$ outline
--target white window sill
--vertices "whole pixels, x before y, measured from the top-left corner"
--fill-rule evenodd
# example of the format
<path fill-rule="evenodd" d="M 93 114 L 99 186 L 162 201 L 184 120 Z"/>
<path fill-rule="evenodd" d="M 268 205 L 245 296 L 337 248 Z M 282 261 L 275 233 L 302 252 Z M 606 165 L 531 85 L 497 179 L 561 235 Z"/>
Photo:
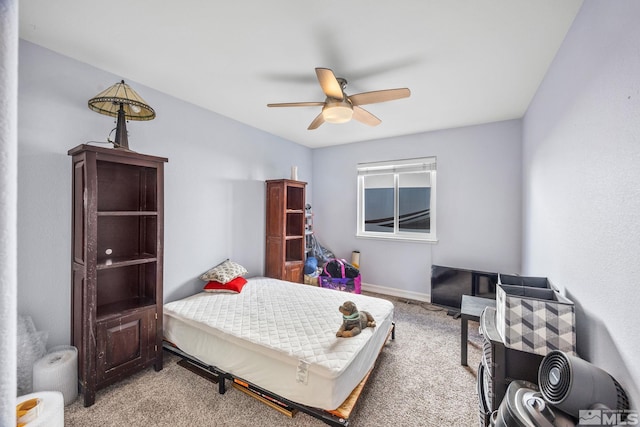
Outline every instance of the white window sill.
<path fill-rule="evenodd" d="M 356 238 L 360 239 L 381 240 L 388 241 L 407 242 L 418 243 L 433 244 L 437 244 L 438 242 L 437 238 L 427 238 L 429 239 L 422 238 L 418 238 L 407 236 L 408 237 L 394 235 L 394 236 L 368 235 L 360 234 L 356 234 Z"/>

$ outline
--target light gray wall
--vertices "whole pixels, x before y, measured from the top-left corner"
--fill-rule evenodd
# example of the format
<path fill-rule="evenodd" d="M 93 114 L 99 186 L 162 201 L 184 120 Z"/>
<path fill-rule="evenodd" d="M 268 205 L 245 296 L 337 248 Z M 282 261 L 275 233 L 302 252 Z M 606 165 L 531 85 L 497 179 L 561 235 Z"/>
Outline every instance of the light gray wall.
<path fill-rule="evenodd" d="M 586 0 L 524 119 L 524 176 L 523 180 L 524 216 L 523 270 L 525 274 L 545 275 L 577 303 L 577 347 L 581 356 L 604 369 L 617 379 L 632 397 L 636 405 L 640 402 L 640 362 L 639 317 L 637 313 L 640 306 L 640 104 L 640 1 L 598 1 Z"/>
<path fill-rule="evenodd" d="M 308 181 L 311 177 L 311 150 L 176 99 L 134 82 L 127 82 L 157 111 L 157 118 L 149 122 L 128 122 L 130 148 L 137 152 L 170 158 L 165 167 L 165 238 L 164 297 L 166 302 L 195 293 L 203 284 L 197 276 L 228 256 L 246 266 L 251 275 L 262 274 L 264 261 L 264 179 L 289 178 L 291 165 L 299 166 L 299 180 Z M 19 45 L 18 250 L 18 313 L 32 316 L 37 328 L 49 333 L 48 346 L 69 343 L 70 331 L 71 158 L 66 154 L 69 148 L 90 141 L 104 141 L 115 124 L 113 118 L 95 113 L 87 108 L 87 100 L 126 76 L 116 76 L 21 40 Z"/>
<path fill-rule="evenodd" d="M 313 153 L 313 207 L 315 214 L 314 228 L 319 241 L 339 256 L 350 260 L 352 250 L 360 250 L 362 280 L 366 283 L 385 288 L 398 295 L 428 300 L 430 291 L 430 273 L 432 264 L 490 271 L 519 272 L 521 255 L 521 120 L 511 120 L 502 122 L 317 149 Z M 356 196 L 357 192 L 356 167 L 357 163 L 420 157 L 437 156 L 437 243 L 414 243 L 356 238 Z"/>

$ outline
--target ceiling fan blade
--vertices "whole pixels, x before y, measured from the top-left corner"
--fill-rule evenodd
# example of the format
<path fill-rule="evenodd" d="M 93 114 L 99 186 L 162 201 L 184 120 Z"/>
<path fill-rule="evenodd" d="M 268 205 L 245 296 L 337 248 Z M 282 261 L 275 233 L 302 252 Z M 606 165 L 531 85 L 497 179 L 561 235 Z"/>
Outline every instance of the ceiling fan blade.
<path fill-rule="evenodd" d="M 353 114 L 352 118 L 358 121 L 371 126 L 375 126 L 381 123 L 381 120 L 366 110 L 355 105 L 353 107 Z"/>
<path fill-rule="evenodd" d="M 272 103 L 266 105 L 269 107 L 296 107 L 317 106 L 323 106 L 325 102 L 295 102 L 291 103 Z"/>
<path fill-rule="evenodd" d="M 365 92 L 349 96 L 349 98 L 354 106 L 359 105 L 363 105 L 389 101 L 409 97 L 411 91 L 407 88 L 397 88 L 399 89 L 378 90 L 380 91 Z"/>
<path fill-rule="evenodd" d="M 315 68 L 318 80 L 323 91 L 328 97 L 340 100 L 344 99 L 342 88 L 340 84 L 334 74 L 332 70 L 325 68 Z"/>
<path fill-rule="evenodd" d="M 308 130 L 312 130 L 316 129 L 325 122 L 325 121 L 323 116 L 321 112 L 311 123 L 308 128 Z"/>

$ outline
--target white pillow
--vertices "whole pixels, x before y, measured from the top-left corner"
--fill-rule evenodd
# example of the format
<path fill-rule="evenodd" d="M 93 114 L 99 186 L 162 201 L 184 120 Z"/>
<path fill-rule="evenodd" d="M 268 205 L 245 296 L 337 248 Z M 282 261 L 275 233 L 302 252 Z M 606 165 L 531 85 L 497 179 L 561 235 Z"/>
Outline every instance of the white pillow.
<path fill-rule="evenodd" d="M 236 278 L 247 274 L 247 270 L 242 266 L 230 260 L 226 260 L 226 261 L 212 268 L 199 277 L 205 281 L 216 281 L 225 284 Z"/>

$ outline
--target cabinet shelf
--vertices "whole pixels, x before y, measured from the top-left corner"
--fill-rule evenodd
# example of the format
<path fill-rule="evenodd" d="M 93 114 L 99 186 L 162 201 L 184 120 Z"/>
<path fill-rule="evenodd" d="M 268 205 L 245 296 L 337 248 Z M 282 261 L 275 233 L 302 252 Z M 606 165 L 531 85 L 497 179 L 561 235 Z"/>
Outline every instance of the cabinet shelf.
<path fill-rule="evenodd" d="M 101 322 L 124 316 L 145 307 L 153 308 L 155 304 L 155 300 L 151 298 L 145 298 L 135 297 L 127 300 L 124 300 L 102 305 L 97 307 L 97 321 Z"/>
<path fill-rule="evenodd" d="M 97 223 L 97 263 L 105 265 L 109 259 L 112 265 L 116 262 L 147 262 L 146 259 L 155 257 L 157 252 L 158 215 L 99 215 Z"/>
<path fill-rule="evenodd" d="M 159 212 L 155 211 L 100 211 L 96 213 L 99 216 L 157 216 Z"/>
<path fill-rule="evenodd" d="M 97 270 L 115 268 L 141 264 L 153 262 L 157 262 L 157 256 L 150 254 L 142 254 L 134 258 L 128 257 L 118 257 L 103 259 L 99 259 L 96 266 Z"/>

